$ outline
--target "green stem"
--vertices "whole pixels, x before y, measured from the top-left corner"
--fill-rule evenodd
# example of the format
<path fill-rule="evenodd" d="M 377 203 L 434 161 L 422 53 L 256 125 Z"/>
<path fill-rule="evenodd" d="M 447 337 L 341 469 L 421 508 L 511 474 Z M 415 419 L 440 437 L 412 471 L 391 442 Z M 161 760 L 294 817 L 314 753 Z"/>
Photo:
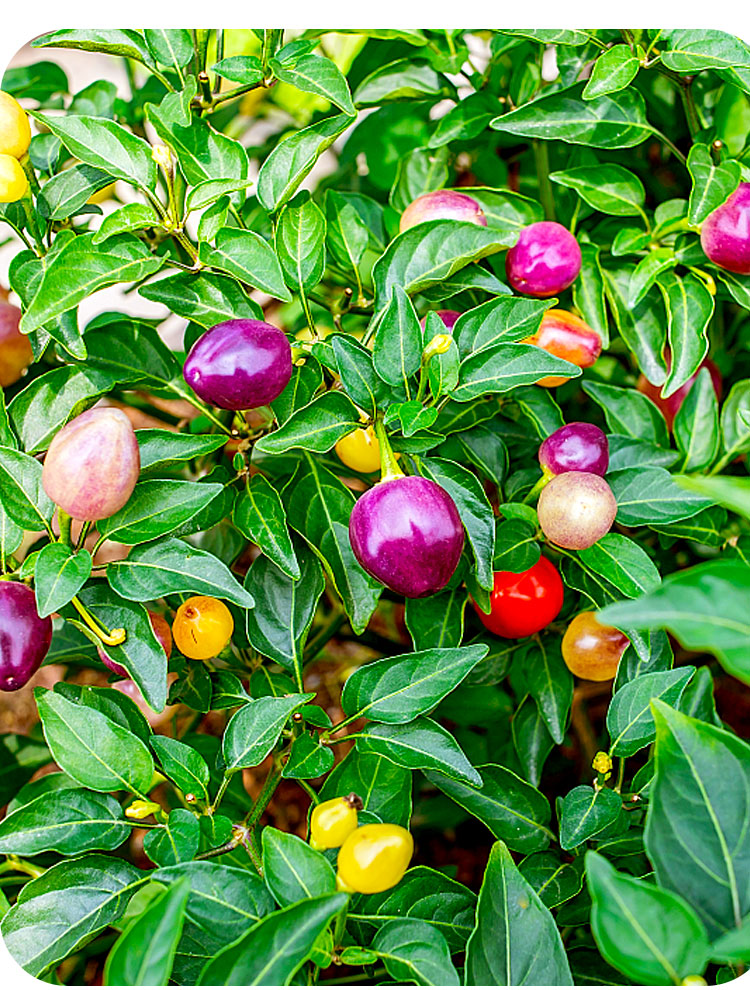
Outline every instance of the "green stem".
<path fill-rule="evenodd" d="M 615 792 L 619 794 L 621 793 L 624 780 L 625 768 L 625 758 L 621 757 L 619 758 L 618 773 L 617 782 L 614 788 Z"/>
<path fill-rule="evenodd" d="M 687 158 L 666 135 L 653 126 L 649 126 L 649 130 L 661 141 L 667 146 L 683 165 L 687 166 Z"/>
<path fill-rule="evenodd" d="M 549 155 L 548 146 L 545 141 L 534 139 L 532 143 L 536 167 L 540 201 L 544 209 L 546 219 L 555 220 L 554 196 L 551 183 L 549 179 Z"/>
<path fill-rule="evenodd" d="M 302 307 L 313 341 L 317 341 L 318 339 L 317 329 L 313 320 L 308 300 L 303 286 L 300 283 L 299 294 Z"/>
<path fill-rule="evenodd" d="M 216 34 L 216 63 L 219 63 L 223 59 L 224 55 L 225 34 L 224 29 L 217 29 Z M 214 90 L 218 90 L 221 84 L 221 78 L 216 74 L 214 81 Z"/>
<path fill-rule="evenodd" d="M 545 473 L 535 484 L 523 500 L 523 504 L 527 504 L 533 500 L 537 496 L 538 496 L 551 479 Z"/>
<path fill-rule="evenodd" d="M 229 91 L 214 96 L 212 103 L 214 107 L 227 101 L 241 96 L 253 90 L 263 87 L 261 83 L 255 83 L 241 86 Z"/>
<path fill-rule="evenodd" d="M 375 421 L 374 428 L 379 444 L 381 463 L 381 481 L 393 480 L 404 476 L 404 472 L 399 467 L 393 451 L 387 436 L 382 418 L 379 414 Z"/>
<path fill-rule="evenodd" d="M 225 792 L 231 781 L 232 773 L 230 772 L 225 772 L 224 776 L 218 790 L 215 798 L 210 807 L 207 809 L 209 814 L 212 815 L 221 802 Z"/>
<path fill-rule="evenodd" d="M 71 601 L 74 607 L 90 630 L 106 645 L 113 646 L 121 645 L 127 639 L 127 634 L 125 628 L 117 628 L 109 632 L 95 620 L 77 596 L 74 596 Z"/>
<path fill-rule="evenodd" d="M 296 781 L 308 795 L 311 799 L 314 806 L 320 803 L 320 799 L 317 793 L 306 781 L 300 778 Z"/>
<path fill-rule="evenodd" d="M 281 779 L 281 767 L 276 761 L 273 767 L 267 778 L 263 788 L 254 803 L 244 822 L 247 828 L 251 828 L 259 821 L 267 806 L 270 802 L 277 787 Z"/>
<path fill-rule="evenodd" d="M 58 506 L 58 521 L 60 533 L 59 542 L 71 547 L 72 547 L 71 529 L 72 521 L 70 516 Z"/>
<path fill-rule="evenodd" d="M 327 643 L 339 630 L 346 620 L 346 614 L 342 611 L 337 611 L 329 620 L 327 624 L 318 632 L 308 644 L 304 652 L 304 656 L 305 662 L 312 661 Z"/>

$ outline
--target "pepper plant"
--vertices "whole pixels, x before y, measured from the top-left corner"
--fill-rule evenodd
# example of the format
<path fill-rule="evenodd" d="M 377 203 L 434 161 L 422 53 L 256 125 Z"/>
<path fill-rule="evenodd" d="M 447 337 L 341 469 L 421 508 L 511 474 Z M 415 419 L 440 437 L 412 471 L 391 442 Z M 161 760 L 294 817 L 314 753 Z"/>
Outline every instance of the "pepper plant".
<path fill-rule="evenodd" d="M 0 207 L 13 296 L 0 304 L 0 686 L 8 705 L 32 684 L 39 721 L 1 740 L 0 906 L 4 944 L 23 969 L 52 983 L 130 985 L 301 985 L 407 983 L 434 985 L 700 984 L 729 981 L 750 963 L 750 749 L 746 740 L 750 662 L 750 335 L 750 48 L 722 32 L 685 30 L 255 31 L 60 30 L 34 40 L 40 60 L 5 72 L 0 99 Z M 61 49 L 108 54 L 127 85 L 101 79 L 71 93 Z"/>

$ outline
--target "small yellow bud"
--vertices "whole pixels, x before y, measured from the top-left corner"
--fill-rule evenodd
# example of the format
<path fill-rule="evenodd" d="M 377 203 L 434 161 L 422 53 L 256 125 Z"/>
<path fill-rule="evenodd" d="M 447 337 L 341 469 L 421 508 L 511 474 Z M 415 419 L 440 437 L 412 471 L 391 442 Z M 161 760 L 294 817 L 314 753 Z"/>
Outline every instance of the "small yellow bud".
<path fill-rule="evenodd" d="M 125 816 L 130 819 L 141 820 L 146 818 L 160 810 L 160 805 L 152 801 L 145 801 L 141 799 L 136 799 L 129 807 L 125 809 Z"/>
<path fill-rule="evenodd" d="M 172 163 L 172 158 L 170 150 L 166 145 L 157 145 L 152 148 L 152 159 L 161 167 L 166 170 L 170 168 Z"/>
<path fill-rule="evenodd" d="M 599 774 L 604 775 L 606 780 L 610 776 L 613 764 L 611 757 L 606 752 L 599 751 L 592 762 L 592 768 Z"/>
<path fill-rule="evenodd" d="M 706 986 L 707 984 L 706 980 L 701 975 L 687 975 L 681 982 L 681 986 Z"/>
<path fill-rule="evenodd" d="M 432 359 L 434 356 L 447 353 L 450 347 L 453 338 L 448 334 L 439 334 L 434 336 L 424 350 L 423 355 L 423 359 L 425 363 Z"/>

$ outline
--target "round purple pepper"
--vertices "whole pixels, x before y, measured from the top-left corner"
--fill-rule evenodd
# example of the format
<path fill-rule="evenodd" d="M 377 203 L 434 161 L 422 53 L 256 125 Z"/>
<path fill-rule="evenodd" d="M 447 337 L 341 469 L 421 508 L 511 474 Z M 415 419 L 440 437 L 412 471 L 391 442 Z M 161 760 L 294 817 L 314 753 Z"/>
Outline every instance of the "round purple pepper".
<path fill-rule="evenodd" d="M 608 441 L 603 431 L 593 424 L 578 422 L 574 422 L 561 427 L 546 438 L 540 446 L 538 454 L 539 462 L 545 474 L 554 476 L 573 471 L 592 473 L 603 477 L 607 472 L 609 460 Z"/>
<path fill-rule="evenodd" d="M 540 298 L 552 297 L 570 286 L 579 274 L 582 260 L 580 248 L 576 239 L 566 228 L 556 222 L 542 221 L 533 224 L 523 229 L 515 246 L 508 251 L 506 258 L 506 272 L 509 282 L 517 292 Z"/>
<path fill-rule="evenodd" d="M 450 219 L 472 223 L 487 227 L 487 220 L 478 202 L 468 195 L 451 190 L 441 189 L 421 195 L 406 207 L 401 216 L 399 229 L 402 233 L 417 224 L 438 219 Z"/>
<path fill-rule="evenodd" d="M 42 484 L 49 497 L 65 512 L 74 519 L 98 521 L 112 515 L 124 506 L 132 494 L 140 473 L 140 454 L 136 437 L 129 419 L 122 410 L 112 407 L 95 407 L 77 416 L 55 435 L 45 458 L 42 475 Z"/>
<path fill-rule="evenodd" d="M 726 270 L 737 274 L 746 275 L 750 274 L 750 183 L 741 183 L 727 200 L 709 215 L 702 225 L 700 237 L 702 247 L 705 254 L 713 263 Z"/>
<path fill-rule="evenodd" d="M 49 649 L 52 636 L 52 622 L 50 617 L 40 618 L 37 611 L 34 592 L 23 584 L 4 580 L 0 585 L 0 691 L 14 691 L 24 686 L 40 667 Z"/>
<path fill-rule="evenodd" d="M 396 593 L 411 598 L 419 598 L 434 594 L 444 588 L 454 573 L 460 559 L 464 542 L 464 530 L 456 505 L 448 493 L 433 481 L 417 476 L 403 476 L 379 482 L 359 498 L 351 514 L 349 528 L 351 544 L 358 561 L 368 573 Z"/>
<path fill-rule="evenodd" d="M 201 336 L 192 347 L 184 365 L 183 373 L 186 381 L 200 398 L 212 405 L 231 410 L 247 410 L 266 405 L 278 397 L 290 380 L 292 372 L 292 354 L 289 342 L 281 329 L 262 321 L 250 319 L 236 319 L 217 324 Z"/>

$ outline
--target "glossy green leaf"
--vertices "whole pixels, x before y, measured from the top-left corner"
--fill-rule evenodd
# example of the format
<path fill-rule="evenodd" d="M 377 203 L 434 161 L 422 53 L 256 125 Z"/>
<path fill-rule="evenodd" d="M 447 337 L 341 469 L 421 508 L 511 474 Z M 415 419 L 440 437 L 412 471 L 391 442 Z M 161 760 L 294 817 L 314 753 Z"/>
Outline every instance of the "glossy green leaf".
<path fill-rule="evenodd" d="M 383 962 L 390 976 L 399 983 L 412 983 L 422 986 L 460 986 L 459 976 L 451 960 L 449 948 L 443 935 L 434 927 L 425 921 L 411 918 L 389 921 L 380 928 L 372 943 L 372 948 Z"/>
<path fill-rule="evenodd" d="M 666 470 L 656 467 L 645 467 L 641 469 L 626 469 L 609 475 L 608 480 L 618 505 L 617 521 L 624 526 L 634 526 L 653 523 L 663 524 L 680 521 L 695 515 L 711 503 L 708 499 L 686 491 L 677 485 Z"/>
<path fill-rule="evenodd" d="M 653 700 L 657 699 L 676 708 L 688 682 L 696 670 L 688 666 L 672 670 L 645 673 L 624 685 L 614 695 L 607 712 L 607 729 L 611 740 L 610 753 L 624 757 L 632 755 L 653 740 L 655 733 L 655 728 L 651 705 Z"/>
<path fill-rule="evenodd" d="M 563 800 L 560 817 L 560 846 L 566 850 L 571 850 L 592 838 L 616 822 L 622 811 L 622 800 L 619 795 L 607 787 L 595 788 L 585 785 L 580 785 L 570 790 Z"/>
<path fill-rule="evenodd" d="M 709 369 L 702 368 L 675 416 L 674 425 L 674 434 L 677 445 L 683 457 L 682 471 L 697 471 L 707 467 L 712 463 L 719 449 L 719 421 L 718 402 Z"/>
<path fill-rule="evenodd" d="M 619 165 L 608 164 L 588 167 L 583 166 L 560 172 L 551 173 L 550 178 L 555 183 L 574 190 L 586 203 L 602 213 L 617 216 L 642 216 L 645 203 L 645 190 L 639 178 L 633 173 Z"/>
<path fill-rule="evenodd" d="M 185 795 L 191 793 L 207 804 L 209 803 L 208 788 L 210 776 L 208 767 L 204 758 L 197 750 L 180 740 L 161 735 L 155 735 L 150 740 L 150 744 L 164 772 Z"/>
<path fill-rule="evenodd" d="M 204 242 L 199 247 L 200 260 L 206 265 L 227 273 L 246 283 L 286 302 L 290 298 L 277 257 L 270 245 L 258 234 L 253 231 L 224 227 L 218 232 L 215 248 Z"/>
<path fill-rule="evenodd" d="M 296 87 L 304 92 L 312 93 L 326 98 L 345 113 L 352 116 L 356 113 L 347 81 L 336 64 L 329 58 L 314 54 L 307 54 L 290 62 L 273 59 L 271 65 L 277 78 Z"/>
<path fill-rule="evenodd" d="M 220 484 L 172 480 L 154 479 L 141 481 L 137 484 L 130 499 L 123 508 L 98 524 L 100 534 L 110 540 L 131 545 L 153 540 L 173 531 L 205 509 L 212 500 L 224 490 Z"/>
<path fill-rule="evenodd" d="M 335 892 L 336 883 L 334 870 L 324 855 L 311 847 L 298 836 L 269 827 L 263 829 L 262 838 L 263 876 L 275 900 L 282 908 L 304 900 Z"/>
<path fill-rule="evenodd" d="M 293 713 L 314 697 L 314 694 L 296 694 L 280 698 L 264 697 L 250 701 L 234 714 L 225 729 L 222 746 L 223 757 L 228 771 L 233 771 L 245 767 L 257 766 L 268 755 L 280 736 L 284 726 Z"/>
<path fill-rule="evenodd" d="M 67 855 L 74 855 L 95 849 L 114 850 L 130 836 L 131 824 L 124 818 L 119 804 L 112 796 L 99 794 L 80 788 L 68 788 L 43 793 L 5 817 L 0 825 L 0 851 L 7 855 L 26 856 L 52 850 Z"/>
<path fill-rule="evenodd" d="M 608 533 L 590 547 L 578 552 L 579 559 L 589 568 L 604 577 L 611 583 L 627 598 L 635 598 L 642 594 L 652 591 L 659 586 L 661 579 L 656 566 L 643 548 L 631 539 L 616 533 Z"/>
<path fill-rule="evenodd" d="M 573 677 L 563 661 L 559 646 L 555 641 L 542 640 L 532 645 L 524 655 L 524 675 L 529 692 L 537 703 L 540 712 L 554 741 L 559 744 L 563 742 L 573 696 Z"/>
<path fill-rule="evenodd" d="M 453 335 L 457 342 L 462 357 L 500 343 L 520 342 L 537 332 L 544 314 L 551 304 L 549 300 L 527 299 L 513 296 L 494 299 L 488 301 L 461 314 L 454 326 Z"/>
<path fill-rule="evenodd" d="M 258 473 L 249 478 L 244 492 L 240 496 L 235 504 L 232 519 L 234 524 L 244 536 L 259 546 L 278 568 L 295 581 L 300 577 L 300 568 L 289 532 L 285 512 L 277 491 L 264 476 Z"/>
<path fill-rule="evenodd" d="M 628 87 L 638 73 L 640 63 L 630 46 L 625 44 L 616 44 L 602 53 L 595 62 L 588 81 L 581 95 L 584 100 L 591 100 L 604 95 L 622 90 Z"/>
<path fill-rule="evenodd" d="M 378 754 L 407 769 L 415 769 L 440 771 L 451 778 L 480 786 L 481 777 L 470 763 L 452 735 L 436 722 L 429 718 L 421 716 L 406 724 L 375 724 L 366 726 L 364 730 L 356 734 L 356 745 L 359 752 Z"/>
<path fill-rule="evenodd" d="M 627 389 L 586 380 L 581 386 L 584 392 L 592 398 L 603 409 L 607 425 L 612 432 L 642 441 L 647 440 L 665 448 L 669 446 L 667 428 L 663 416 L 654 403 L 644 395 L 632 389 Z"/>
<path fill-rule="evenodd" d="M 292 449 L 304 449 L 322 453 L 332 449 L 336 443 L 360 424 L 360 413 L 349 398 L 341 392 L 326 392 L 306 405 L 296 410 L 282 426 L 256 443 L 256 449 L 268 454 L 280 454 Z"/>
<path fill-rule="evenodd" d="M 411 396 L 409 380 L 420 368 L 423 345 L 423 334 L 415 310 L 404 289 L 397 285 L 393 290 L 392 294 L 379 322 L 373 348 L 373 361 L 375 369 L 382 380 L 394 386 L 404 386 L 407 397 Z"/>
<path fill-rule="evenodd" d="M 459 646 L 463 635 L 464 619 L 464 611 L 467 600 L 465 589 L 458 587 L 435 595 L 419 599 L 407 598 L 405 604 L 405 621 L 416 650 L 427 650 Z"/>
<path fill-rule="evenodd" d="M 249 298 L 235 279 L 212 272 L 203 271 L 196 273 L 181 272 L 140 286 L 138 291 L 144 298 L 166 305 L 174 314 L 193 321 L 207 328 L 230 319 L 246 318 L 253 319 L 262 319 L 263 313 L 259 305 Z"/>
<path fill-rule="evenodd" d="M 3 508 L 13 522 L 23 529 L 34 530 L 43 529 L 52 517 L 55 507 L 53 502 L 46 494 L 41 484 L 42 468 L 40 463 L 28 455 L 8 447 L 0 447 L 0 478 L 3 488 Z"/>
<path fill-rule="evenodd" d="M 421 59 L 403 58 L 378 67 L 363 79 L 353 94 L 355 104 L 360 107 L 380 105 L 392 101 L 444 96 L 451 96 L 453 91 L 452 87 L 446 78 Z"/>
<path fill-rule="evenodd" d="M 157 866 L 168 866 L 192 860 L 198 850 L 200 842 L 200 826 L 198 820 L 192 812 L 184 808 L 174 808 L 169 814 L 166 824 L 149 830 L 144 838 L 144 853 Z"/>
<path fill-rule="evenodd" d="M 92 567 L 91 554 L 84 548 L 75 553 L 66 545 L 58 543 L 50 543 L 43 547 L 36 559 L 34 571 L 34 586 L 38 613 L 42 618 L 58 611 L 72 599 L 79 592 L 90 576 Z"/>
<path fill-rule="evenodd" d="M 412 775 L 410 771 L 377 754 L 352 749 L 334 768 L 328 775 L 319 793 L 320 799 L 324 800 L 354 792 L 362 798 L 365 810 L 378 816 L 381 820 L 407 827 L 411 816 L 411 791 Z"/>
<path fill-rule="evenodd" d="M 520 343 L 512 344 L 498 343 L 471 354 L 462 361 L 459 370 L 459 383 L 451 395 L 455 401 L 466 402 L 491 393 L 505 393 L 519 386 L 530 385 L 547 376 L 561 376 L 565 378 L 575 378 L 581 373 L 579 368 L 539 347 Z"/>

